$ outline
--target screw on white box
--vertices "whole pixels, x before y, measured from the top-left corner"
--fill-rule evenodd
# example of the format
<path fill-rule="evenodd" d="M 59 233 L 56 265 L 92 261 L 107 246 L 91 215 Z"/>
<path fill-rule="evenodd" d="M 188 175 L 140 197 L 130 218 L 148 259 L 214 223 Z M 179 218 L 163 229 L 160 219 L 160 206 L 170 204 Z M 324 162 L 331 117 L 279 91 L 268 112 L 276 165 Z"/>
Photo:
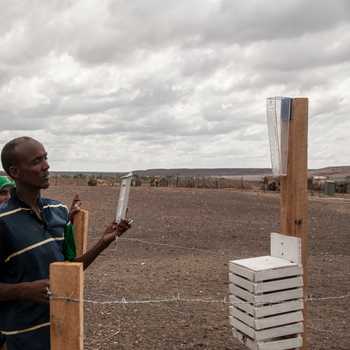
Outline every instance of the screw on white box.
<path fill-rule="evenodd" d="M 131 172 L 126 175 L 122 177 L 121 178 L 121 184 L 120 188 L 119 197 L 116 213 L 116 222 L 120 224 L 121 220 L 125 220 L 126 218 L 128 206 L 129 194 L 132 180 L 133 176 L 132 172 Z"/>
<path fill-rule="evenodd" d="M 271 159 L 273 175 L 278 176 L 287 176 L 288 154 L 288 146 L 289 126 L 291 118 L 291 114 L 292 98 L 286 97 L 268 97 L 266 104 L 266 112 L 270 147 Z"/>

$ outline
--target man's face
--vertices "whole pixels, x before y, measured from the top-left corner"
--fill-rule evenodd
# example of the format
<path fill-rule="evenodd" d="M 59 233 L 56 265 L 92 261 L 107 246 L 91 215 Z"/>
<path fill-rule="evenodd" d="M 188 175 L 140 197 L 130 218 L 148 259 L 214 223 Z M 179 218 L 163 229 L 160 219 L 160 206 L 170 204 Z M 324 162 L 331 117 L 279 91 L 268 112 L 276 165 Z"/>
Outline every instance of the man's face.
<path fill-rule="evenodd" d="M 38 189 L 44 189 L 49 187 L 49 165 L 47 159 L 47 153 L 42 144 L 34 140 L 30 140 L 19 144 L 16 148 L 16 162 L 14 166 L 10 168 L 11 175 L 19 184 L 23 184 Z"/>
<path fill-rule="evenodd" d="M 10 187 L 3 187 L 0 191 L 0 204 L 1 204 L 9 200 L 11 196 L 10 191 Z"/>

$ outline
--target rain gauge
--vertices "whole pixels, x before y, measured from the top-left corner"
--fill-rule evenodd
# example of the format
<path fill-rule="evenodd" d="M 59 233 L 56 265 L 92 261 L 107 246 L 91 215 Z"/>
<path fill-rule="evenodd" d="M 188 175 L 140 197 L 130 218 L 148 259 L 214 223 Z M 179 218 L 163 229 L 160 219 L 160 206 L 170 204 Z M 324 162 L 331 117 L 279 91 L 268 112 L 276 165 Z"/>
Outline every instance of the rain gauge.
<path fill-rule="evenodd" d="M 287 176 L 288 160 L 288 150 L 289 128 L 291 118 L 292 98 L 288 97 L 268 97 L 266 105 L 266 111 L 270 148 L 271 155 L 272 171 L 274 176 Z"/>
<path fill-rule="evenodd" d="M 122 177 L 121 178 L 121 184 L 120 188 L 119 197 L 116 214 L 116 222 L 119 223 L 123 220 L 127 219 L 126 218 L 128 206 L 129 194 L 133 175 L 132 171 L 126 175 Z"/>

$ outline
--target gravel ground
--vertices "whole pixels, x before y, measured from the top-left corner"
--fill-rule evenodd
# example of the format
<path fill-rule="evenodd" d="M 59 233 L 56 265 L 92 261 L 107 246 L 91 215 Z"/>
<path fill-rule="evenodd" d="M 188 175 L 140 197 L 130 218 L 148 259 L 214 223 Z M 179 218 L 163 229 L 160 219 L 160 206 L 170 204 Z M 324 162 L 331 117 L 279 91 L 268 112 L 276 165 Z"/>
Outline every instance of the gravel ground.
<path fill-rule="evenodd" d="M 279 229 L 279 196 L 270 194 L 221 190 L 177 189 L 141 187 L 131 189 L 129 215 L 134 219 L 133 228 L 115 244 L 107 249 L 86 272 L 85 297 L 91 301 L 85 303 L 85 349 L 191 349 L 234 350 L 245 349 L 232 336 L 228 320 L 228 305 L 223 302 L 228 295 L 228 261 L 234 258 L 245 258 L 269 254 L 269 233 Z M 341 200 L 325 200 L 316 198 L 310 201 L 310 285 L 309 294 L 316 298 L 343 295 L 350 292 L 350 235 L 349 222 L 350 204 Z M 348 329 L 350 317 L 346 310 L 350 304 L 350 298 L 342 299 L 316 300 L 309 303 L 310 318 L 307 328 L 312 350 L 350 350 L 350 337 Z M 62 200 L 68 204 L 75 193 L 79 193 L 86 209 L 90 211 L 89 246 L 98 239 L 104 227 L 114 216 L 118 189 L 113 187 L 52 186 L 45 195 Z M 164 302 L 124 303 L 92 303 L 91 300 L 100 302 L 120 300 L 135 301 L 156 301 L 160 299 Z"/>

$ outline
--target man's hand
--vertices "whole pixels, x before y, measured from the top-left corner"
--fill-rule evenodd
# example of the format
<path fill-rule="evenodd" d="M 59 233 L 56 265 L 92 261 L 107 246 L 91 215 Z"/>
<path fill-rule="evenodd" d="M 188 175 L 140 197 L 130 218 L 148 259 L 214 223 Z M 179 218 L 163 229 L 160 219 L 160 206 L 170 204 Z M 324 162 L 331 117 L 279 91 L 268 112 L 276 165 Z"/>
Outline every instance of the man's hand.
<path fill-rule="evenodd" d="M 131 226 L 127 220 L 122 220 L 119 224 L 115 222 L 114 222 L 107 226 L 102 236 L 102 240 L 106 246 L 107 246 L 118 237 L 128 230 Z"/>
<path fill-rule="evenodd" d="M 76 194 L 73 199 L 72 202 L 69 213 L 69 219 L 73 224 L 74 217 L 80 210 L 81 205 L 81 201 L 79 195 L 80 194 Z"/>
<path fill-rule="evenodd" d="M 48 278 L 43 280 L 39 280 L 31 282 L 26 282 L 22 283 L 22 298 L 25 300 L 32 301 L 38 303 L 49 303 L 49 282 Z"/>

